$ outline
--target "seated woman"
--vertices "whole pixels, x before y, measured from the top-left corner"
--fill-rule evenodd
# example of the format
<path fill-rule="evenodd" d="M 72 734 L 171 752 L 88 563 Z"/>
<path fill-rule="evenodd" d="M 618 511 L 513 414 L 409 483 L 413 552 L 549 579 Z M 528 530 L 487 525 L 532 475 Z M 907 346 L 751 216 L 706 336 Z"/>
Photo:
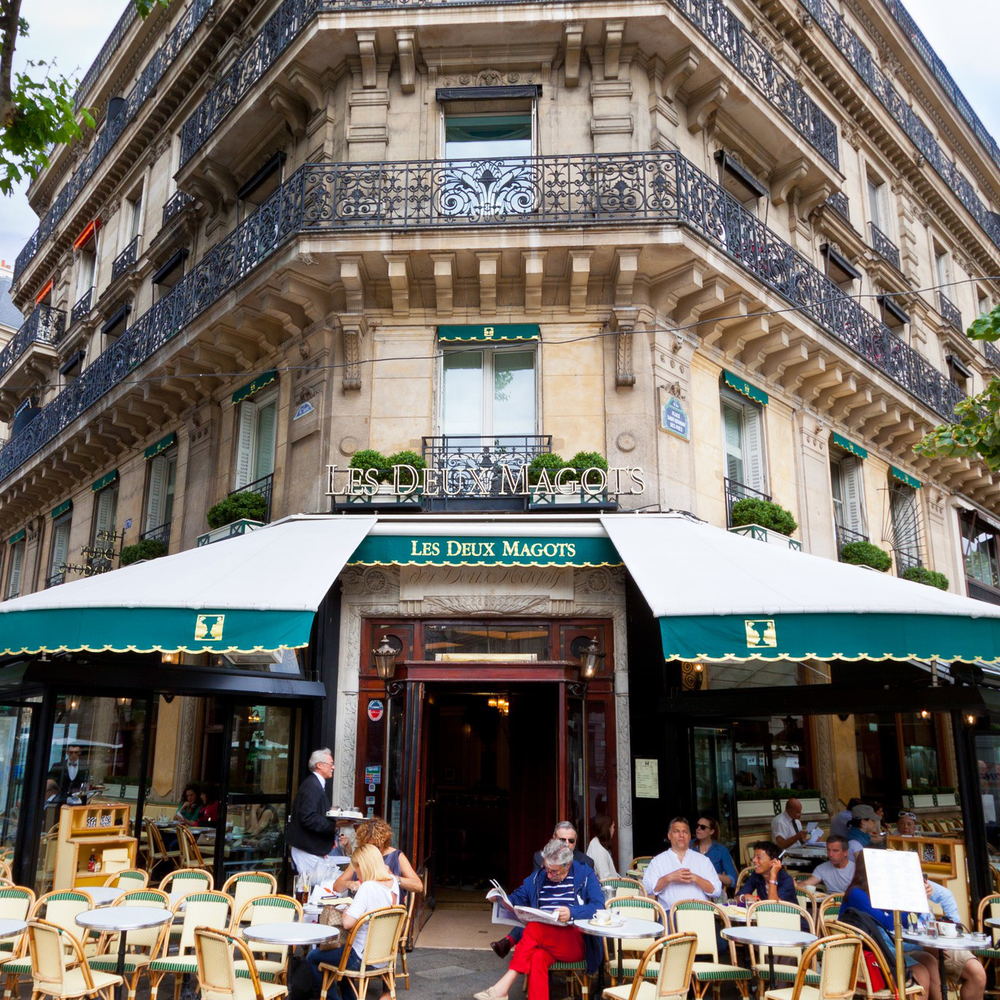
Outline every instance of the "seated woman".
<path fill-rule="evenodd" d="M 368 844 L 357 849 L 351 856 L 352 869 L 357 873 L 359 887 L 352 903 L 344 912 L 343 925 L 345 930 L 349 931 L 368 913 L 396 904 L 399 899 L 399 886 L 397 880 L 387 868 L 380 853 L 374 845 Z M 307 954 L 307 961 L 313 972 L 317 989 L 322 987 L 322 974 L 319 968 L 320 964 L 339 966 L 346 943 L 331 949 L 314 948 Z M 352 950 L 347 960 L 347 968 L 360 969 L 368 930 L 367 926 L 360 929 L 354 940 Z M 327 1000 L 341 1000 L 339 983 L 335 981 L 327 991 Z M 387 990 L 379 1000 L 385 1000 L 389 995 Z"/>
<path fill-rule="evenodd" d="M 704 814 L 697 820 L 694 831 L 696 849 L 710 860 L 715 868 L 723 888 L 723 898 L 726 891 L 734 888 L 738 878 L 732 857 L 728 849 L 719 842 L 720 830 L 718 822 L 714 817 Z"/>
<path fill-rule="evenodd" d="M 356 841 L 359 847 L 370 843 L 378 849 L 390 871 L 396 876 L 402 889 L 407 891 L 418 892 L 422 890 L 423 883 L 404 854 L 399 850 L 392 847 L 392 828 L 379 816 L 364 821 L 356 830 Z M 334 891 L 339 892 L 356 889 L 357 876 L 353 870 L 349 869 L 340 875 L 334 884 Z"/>
<path fill-rule="evenodd" d="M 597 936 L 583 934 L 571 921 L 578 919 L 589 919 L 600 909 L 604 909 L 604 898 L 596 872 L 574 859 L 573 848 L 553 838 L 542 851 L 543 866 L 525 879 L 524 883 L 509 896 L 512 903 L 553 911 L 561 926 L 538 922 L 529 922 L 512 956 L 508 970 L 495 985 L 474 995 L 475 1000 L 503 1000 L 520 973 L 528 975 L 528 1000 L 549 1000 L 549 967 L 555 962 L 574 962 L 586 959 L 588 974 L 596 973 L 602 961 L 602 942 Z"/>
<path fill-rule="evenodd" d="M 197 784 L 190 783 L 185 786 L 182 795 L 182 799 L 173 818 L 176 823 L 191 826 L 197 825 L 202 806 L 200 798 L 201 790 Z"/>
<path fill-rule="evenodd" d="M 210 826 L 215 826 L 218 821 L 219 799 L 219 790 L 217 785 L 213 783 L 205 783 L 200 791 L 202 803 L 198 819 L 199 825 Z"/>
<path fill-rule="evenodd" d="M 600 880 L 619 877 L 610 851 L 615 828 L 615 824 L 611 817 L 601 813 L 595 817 L 591 824 L 594 835 L 587 847 L 586 854 L 593 859 L 595 870 Z"/>

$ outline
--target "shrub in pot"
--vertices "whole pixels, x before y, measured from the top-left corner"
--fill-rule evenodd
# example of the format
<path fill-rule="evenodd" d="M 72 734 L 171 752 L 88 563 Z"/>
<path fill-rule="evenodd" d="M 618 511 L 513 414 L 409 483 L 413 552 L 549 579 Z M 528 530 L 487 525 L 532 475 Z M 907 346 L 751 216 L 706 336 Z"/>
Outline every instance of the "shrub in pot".
<path fill-rule="evenodd" d="M 419 454 L 411 450 L 403 450 L 388 457 L 387 462 L 391 468 L 386 480 L 393 483 L 394 477 L 391 467 L 405 465 L 417 470 L 417 479 L 419 483 L 419 472 L 427 467 L 426 460 Z M 413 484 L 413 474 L 402 469 L 399 478 L 399 486 L 401 490 L 409 489 Z"/>
<path fill-rule="evenodd" d="M 544 453 L 535 456 L 528 467 L 528 480 L 531 485 L 536 485 L 539 481 L 542 471 L 546 471 L 551 477 L 559 470 L 566 467 L 567 463 L 559 455 L 552 453 Z M 563 477 L 563 482 L 569 482 L 575 480 L 576 476 L 572 474 L 568 474 Z"/>
<path fill-rule="evenodd" d="M 776 503 L 761 498 L 747 497 L 734 502 L 731 512 L 731 521 L 733 526 L 739 526 L 755 524 L 783 535 L 790 536 L 799 526 L 790 512 Z"/>
<path fill-rule="evenodd" d="M 943 574 L 939 572 L 930 570 L 922 566 L 912 566 L 905 569 L 901 575 L 903 579 L 908 580 L 937 588 L 943 591 L 947 591 L 949 584 L 948 578 Z"/>
<path fill-rule="evenodd" d="M 840 557 L 842 562 L 854 565 L 866 566 L 884 572 L 891 568 L 891 557 L 887 551 L 867 541 L 853 541 L 845 544 L 841 549 Z"/>
<path fill-rule="evenodd" d="M 608 469 L 607 460 L 600 453 L 580 451 L 573 456 L 567 464 L 575 470 L 578 478 L 582 481 L 584 474 L 588 469 L 595 468 L 599 469 L 606 473 Z M 587 480 L 587 485 L 592 489 L 596 488 L 600 481 L 599 477 L 592 475 Z"/>
<path fill-rule="evenodd" d="M 142 560 L 150 560 L 166 555 L 167 547 L 160 539 L 148 538 L 122 548 L 120 555 L 120 566 L 123 567 Z"/>
<path fill-rule="evenodd" d="M 353 455 L 349 464 L 350 468 L 366 470 L 375 470 L 378 482 L 387 482 L 391 477 L 391 460 L 387 459 L 382 453 L 374 449 L 363 449 Z"/>
<path fill-rule="evenodd" d="M 242 519 L 257 521 L 265 521 L 267 514 L 267 500 L 261 494 L 248 492 L 231 494 L 218 503 L 209 508 L 206 518 L 210 528 L 215 529 Z"/>

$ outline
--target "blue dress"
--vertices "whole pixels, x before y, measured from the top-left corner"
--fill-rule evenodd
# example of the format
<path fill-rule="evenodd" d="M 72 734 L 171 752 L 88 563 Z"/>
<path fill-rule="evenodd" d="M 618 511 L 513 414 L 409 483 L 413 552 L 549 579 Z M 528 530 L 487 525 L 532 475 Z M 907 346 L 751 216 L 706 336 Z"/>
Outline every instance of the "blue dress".
<path fill-rule="evenodd" d="M 727 875 L 731 881 L 730 889 L 735 887 L 738 877 L 732 857 L 728 849 L 720 843 L 714 842 L 705 856 L 711 861 L 718 875 Z"/>

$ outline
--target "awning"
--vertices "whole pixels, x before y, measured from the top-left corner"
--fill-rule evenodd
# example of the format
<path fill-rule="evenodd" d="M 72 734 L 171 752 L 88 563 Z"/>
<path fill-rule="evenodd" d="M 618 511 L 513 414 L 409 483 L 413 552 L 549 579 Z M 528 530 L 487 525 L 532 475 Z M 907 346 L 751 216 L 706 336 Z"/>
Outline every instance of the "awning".
<path fill-rule="evenodd" d="M 832 443 L 836 446 L 861 459 L 867 459 L 868 453 L 866 449 L 843 437 L 834 431 L 831 436 Z"/>
<path fill-rule="evenodd" d="M 895 479 L 915 489 L 922 489 L 922 484 L 919 480 L 905 472 L 894 466 L 890 466 L 890 470 L 891 476 Z"/>
<path fill-rule="evenodd" d="M 862 568 L 748 539 L 681 514 L 602 515 L 601 522 L 659 622 L 665 659 L 689 660 L 858 659 L 1000 661 L 1000 607 Z"/>
<path fill-rule="evenodd" d="M 26 535 L 26 529 L 22 528 L 8 539 L 8 544 L 15 544 L 25 539 Z"/>
<path fill-rule="evenodd" d="M 52 509 L 50 516 L 53 520 L 72 510 L 72 499 L 68 499 Z"/>
<path fill-rule="evenodd" d="M 277 370 L 270 370 L 262 374 L 233 393 L 232 398 L 232 404 L 235 405 L 251 396 L 261 389 L 278 379 L 278 374 Z"/>
<path fill-rule="evenodd" d="M 145 461 L 151 459 L 176 443 L 176 431 L 171 433 L 145 449 L 144 454 Z"/>
<path fill-rule="evenodd" d="M 92 492 L 99 492 L 118 480 L 119 472 L 117 468 L 112 470 L 97 480 L 92 485 Z"/>
<path fill-rule="evenodd" d="M 540 326 L 536 324 L 495 324 L 491 325 L 438 325 L 438 341 L 483 342 L 531 341 L 538 340 L 540 336 Z"/>
<path fill-rule="evenodd" d="M 356 548 L 377 520 L 374 516 L 312 516 L 299 515 L 223 542 L 140 563 L 5 602 L 0 607 L 0 655 L 69 651 L 247 652 L 307 646 L 316 609 Z"/>
<path fill-rule="evenodd" d="M 733 390 L 747 397 L 763 406 L 768 405 L 769 399 L 768 395 L 763 391 L 752 386 L 749 383 L 728 371 L 723 370 L 723 377 L 724 384 Z"/>

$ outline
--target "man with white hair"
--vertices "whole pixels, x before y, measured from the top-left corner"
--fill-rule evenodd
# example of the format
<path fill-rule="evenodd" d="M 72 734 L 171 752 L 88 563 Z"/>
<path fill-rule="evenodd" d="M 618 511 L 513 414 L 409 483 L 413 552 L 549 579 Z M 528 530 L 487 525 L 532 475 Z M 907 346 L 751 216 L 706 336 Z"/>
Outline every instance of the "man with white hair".
<path fill-rule="evenodd" d="M 313 878 L 328 855 L 333 851 L 337 835 L 337 822 L 326 815 L 329 807 L 326 784 L 332 777 L 334 770 L 334 763 L 331 751 L 326 747 L 311 753 L 308 763 L 310 774 L 301 784 L 294 801 L 287 829 L 286 840 L 290 848 L 293 862 L 298 872 Z"/>

